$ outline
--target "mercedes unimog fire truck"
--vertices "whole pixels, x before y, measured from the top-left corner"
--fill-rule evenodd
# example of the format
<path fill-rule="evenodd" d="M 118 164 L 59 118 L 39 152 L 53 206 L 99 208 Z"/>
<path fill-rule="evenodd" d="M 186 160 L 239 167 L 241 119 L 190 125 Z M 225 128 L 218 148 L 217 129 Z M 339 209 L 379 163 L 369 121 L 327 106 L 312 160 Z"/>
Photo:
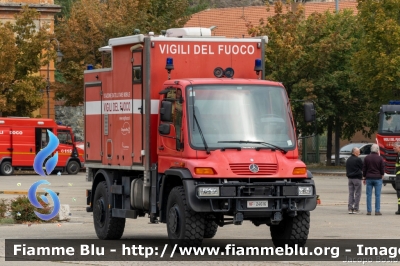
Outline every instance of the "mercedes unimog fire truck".
<path fill-rule="evenodd" d="M 391 184 L 395 190 L 395 168 L 396 154 L 393 148 L 393 142 L 400 142 L 400 101 L 396 101 L 392 100 L 386 105 L 381 105 L 379 113 L 379 122 L 378 131 L 376 137 L 377 144 L 379 145 L 380 154 L 384 160 L 385 168 L 385 172 L 383 180 L 384 185 Z"/>
<path fill-rule="evenodd" d="M 218 227 L 229 224 L 240 225 L 246 220 L 257 226 L 269 225 L 272 239 L 276 247 L 285 244 L 305 244 L 309 232 L 310 212 L 316 208 L 316 190 L 311 174 L 299 157 L 298 142 L 296 138 L 295 124 L 286 90 L 281 83 L 263 80 L 266 37 L 235 39 L 211 36 L 211 30 L 206 28 L 182 28 L 167 30 L 165 35 L 158 36 L 138 34 L 109 40 L 109 45 L 99 50 L 111 53 L 111 68 L 95 69 L 90 68 L 84 72 L 85 108 L 85 165 L 87 169 L 87 180 L 92 182 L 92 189 L 87 191 L 87 212 L 93 212 L 94 226 L 98 239 L 118 239 L 123 235 L 126 218 L 148 217 L 151 223 L 166 223 L 169 238 L 183 240 L 211 238 L 216 234 Z M 306 122 L 314 121 L 315 113 L 312 103 L 305 103 L 304 108 Z"/>

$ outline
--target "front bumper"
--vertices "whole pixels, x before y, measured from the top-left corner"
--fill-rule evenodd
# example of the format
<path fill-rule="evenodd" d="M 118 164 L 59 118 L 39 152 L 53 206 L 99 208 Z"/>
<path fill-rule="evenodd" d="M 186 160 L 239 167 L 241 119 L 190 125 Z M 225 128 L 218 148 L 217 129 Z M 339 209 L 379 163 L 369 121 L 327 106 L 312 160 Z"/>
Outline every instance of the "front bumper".
<path fill-rule="evenodd" d="M 316 208 L 317 200 L 314 182 L 311 178 L 296 182 L 277 181 L 265 182 L 251 182 L 253 183 L 233 181 L 219 184 L 202 182 L 196 182 L 193 180 L 185 180 L 184 183 L 189 205 L 194 212 L 206 212 L 228 214 L 233 214 L 238 212 L 243 213 L 244 216 L 253 217 L 261 216 L 265 217 L 270 216 L 275 212 L 311 211 Z M 200 187 L 219 187 L 220 195 L 216 196 L 199 197 L 196 190 Z M 298 195 L 298 186 L 310 186 L 314 189 L 312 195 Z M 249 207 L 248 201 L 254 202 L 257 201 L 267 201 L 266 207 L 256 207 L 258 208 Z"/>
<path fill-rule="evenodd" d="M 389 174 L 385 173 L 383 178 L 383 182 L 384 184 L 389 183 L 393 183 L 394 185 L 395 181 L 396 176 L 394 175 Z"/>

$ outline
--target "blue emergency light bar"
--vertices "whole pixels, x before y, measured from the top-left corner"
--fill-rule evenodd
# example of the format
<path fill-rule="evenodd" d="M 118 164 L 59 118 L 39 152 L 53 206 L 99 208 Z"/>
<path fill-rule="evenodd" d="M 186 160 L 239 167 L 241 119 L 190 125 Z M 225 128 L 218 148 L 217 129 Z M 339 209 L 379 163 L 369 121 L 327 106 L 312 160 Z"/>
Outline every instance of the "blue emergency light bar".
<path fill-rule="evenodd" d="M 254 71 L 262 71 L 262 63 L 261 59 L 257 59 L 256 58 L 255 63 Z"/>
<path fill-rule="evenodd" d="M 390 100 L 389 103 L 391 105 L 400 105 L 400 100 Z"/>
<path fill-rule="evenodd" d="M 174 70 L 173 59 L 174 58 L 167 58 L 166 61 L 166 65 L 165 69 L 168 70 Z"/>
<path fill-rule="evenodd" d="M 87 66 L 87 70 L 93 70 L 93 65 L 92 64 L 88 64 Z"/>

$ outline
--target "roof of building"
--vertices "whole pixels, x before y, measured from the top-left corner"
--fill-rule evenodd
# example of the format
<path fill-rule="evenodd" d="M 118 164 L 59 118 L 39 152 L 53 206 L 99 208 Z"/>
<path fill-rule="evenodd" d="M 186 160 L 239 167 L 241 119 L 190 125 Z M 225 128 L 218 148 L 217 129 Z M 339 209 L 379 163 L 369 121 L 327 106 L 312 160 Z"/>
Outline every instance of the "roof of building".
<path fill-rule="evenodd" d="M 218 27 L 212 31 L 213 36 L 222 36 L 236 38 L 250 37 L 247 30 L 246 24 L 250 22 L 253 25 L 258 25 L 261 18 L 266 18 L 274 15 L 274 9 L 272 5 L 269 12 L 265 6 L 249 6 L 247 7 L 241 7 L 223 8 L 209 9 L 193 14 L 190 20 L 186 23 L 185 27 L 200 27 L 209 28 L 214 25 Z M 307 17 L 315 12 L 321 13 L 327 11 L 335 12 L 335 2 L 308 2 L 304 4 L 305 16 Z M 350 9 L 357 13 L 357 1 L 346 1 L 348 2 L 339 1 L 339 10 Z"/>

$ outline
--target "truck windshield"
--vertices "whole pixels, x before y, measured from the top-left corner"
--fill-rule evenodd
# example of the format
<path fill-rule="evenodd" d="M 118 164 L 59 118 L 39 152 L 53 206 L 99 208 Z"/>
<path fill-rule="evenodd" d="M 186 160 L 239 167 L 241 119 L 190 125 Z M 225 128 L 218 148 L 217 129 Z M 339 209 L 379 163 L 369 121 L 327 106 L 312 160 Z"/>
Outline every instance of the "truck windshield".
<path fill-rule="evenodd" d="M 258 148 L 263 146 L 263 144 L 254 142 L 266 142 L 284 149 L 289 150 L 295 148 L 295 139 L 294 130 L 289 116 L 288 101 L 285 90 L 280 87 L 256 85 L 257 86 L 241 85 L 197 85 L 192 87 L 187 87 L 187 111 L 188 115 L 190 144 L 195 149 L 205 150 L 204 139 L 209 149 L 218 149 L 230 147 L 251 148 Z M 195 114 L 198 123 L 194 122 L 193 113 Z"/>
<path fill-rule="evenodd" d="M 385 134 L 395 133 L 399 133 L 400 131 L 400 113 L 390 112 L 384 112 L 380 114 L 378 133 Z"/>

